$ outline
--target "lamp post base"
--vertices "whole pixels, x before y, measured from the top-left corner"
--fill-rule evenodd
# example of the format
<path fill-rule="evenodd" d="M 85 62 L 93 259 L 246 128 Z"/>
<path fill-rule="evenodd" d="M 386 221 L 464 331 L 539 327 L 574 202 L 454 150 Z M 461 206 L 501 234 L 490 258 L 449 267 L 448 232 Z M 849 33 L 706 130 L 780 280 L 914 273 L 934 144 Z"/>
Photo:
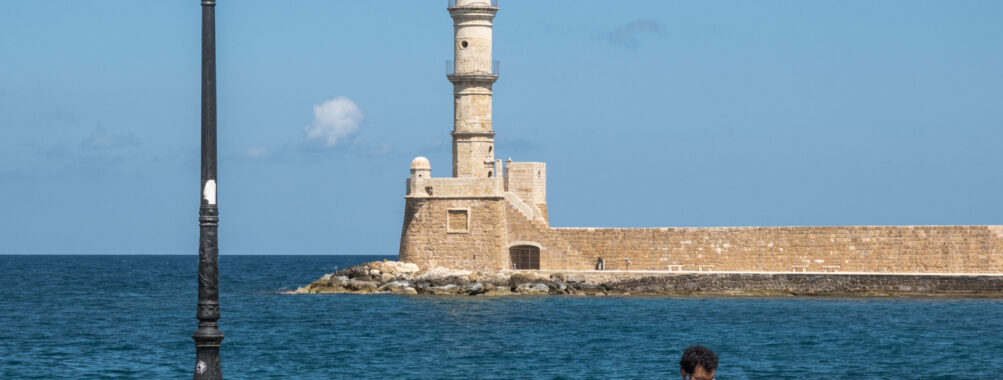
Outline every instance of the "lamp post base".
<path fill-rule="evenodd" d="M 198 328 L 192 337 L 195 341 L 196 347 L 196 361 L 193 378 L 195 380 L 211 380 L 222 379 L 219 351 L 224 336 L 218 328 L 217 322 L 200 322 Z"/>

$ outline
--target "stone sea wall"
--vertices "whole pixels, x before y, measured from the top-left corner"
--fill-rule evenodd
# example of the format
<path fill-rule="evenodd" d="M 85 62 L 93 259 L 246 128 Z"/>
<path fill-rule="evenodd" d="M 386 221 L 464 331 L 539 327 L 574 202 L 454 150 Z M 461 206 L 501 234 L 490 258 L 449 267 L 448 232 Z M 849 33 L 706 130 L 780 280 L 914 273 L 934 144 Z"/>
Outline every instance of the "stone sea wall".
<path fill-rule="evenodd" d="M 737 273 L 590 271 L 486 271 L 476 272 L 446 269 L 441 267 L 421 268 L 412 263 L 386 261 L 368 263 L 325 275 L 316 281 L 290 293 L 295 294 L 318 293 L 385 293 L 496 296 L 527 294 L 532 295 L 653 295 L 671 296 L 704 295 L 763 296 L 946 296 L 969 297 L 1003 297 L 1003 275 L 986 275 L 827 273 Z"/>
<path fill-rule="evenodd" d="M 592 270 L 598 257 L 604 258 L 606 269 L 635 270 L 814 272 L 929 273 L 1003 273 L 1003 226 L 850 226 L 828 227 L 733 227 L 689 228 L 555 228 L 544 230 L 537 228 L 510 228 L 510 232 L 529 230 L 531 236 L 510 236 L 510 239 L 526 240 L 535 238 L 554 243 L 541 250 L 541 269 L 566 270 Z"/>

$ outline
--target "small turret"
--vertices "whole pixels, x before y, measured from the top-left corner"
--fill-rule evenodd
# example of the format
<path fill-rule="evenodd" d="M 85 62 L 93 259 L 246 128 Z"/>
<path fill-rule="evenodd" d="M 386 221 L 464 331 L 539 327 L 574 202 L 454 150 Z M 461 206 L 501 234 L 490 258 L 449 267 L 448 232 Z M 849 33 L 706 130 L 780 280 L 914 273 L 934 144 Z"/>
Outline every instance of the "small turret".
<path fill-rule="evenodd" d="M 410 167 L 411 173 L 413 176 L 417 173 L 426 174 L 426 178 L 431 169 L 429 160 L 427 158 L 419 156 L 414 159 L 413 160 Z"/>
<path fill-rule="evenodd" d="M 414 193 L 425 191 L 424 187 L 426 182 L 431 178 L 431 168 L 429 160 L 427 158 L 419 156 L 414 159 L 413 160 L 410 167 L 410 176 L 407 181 L 407 189 L 406 194 L 410 195 Z"/>

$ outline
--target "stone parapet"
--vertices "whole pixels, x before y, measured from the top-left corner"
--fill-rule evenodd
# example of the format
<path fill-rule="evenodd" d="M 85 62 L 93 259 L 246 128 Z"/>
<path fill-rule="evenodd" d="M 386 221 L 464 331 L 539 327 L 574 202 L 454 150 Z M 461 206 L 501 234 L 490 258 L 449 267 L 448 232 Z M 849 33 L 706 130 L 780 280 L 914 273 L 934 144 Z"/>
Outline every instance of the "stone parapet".
<path fill-rule="evenodd" d="M 504 185 L 501 179 L 497 177 L 485 178 L 468 177 L 454 178 L 447 177 L 445 178 L 430 178 L 420 183 L 419 188 L 410 190 L 407 196 L 409 198 L 471 198 L 486 197 L 499 198 L 504 197 Z"/>

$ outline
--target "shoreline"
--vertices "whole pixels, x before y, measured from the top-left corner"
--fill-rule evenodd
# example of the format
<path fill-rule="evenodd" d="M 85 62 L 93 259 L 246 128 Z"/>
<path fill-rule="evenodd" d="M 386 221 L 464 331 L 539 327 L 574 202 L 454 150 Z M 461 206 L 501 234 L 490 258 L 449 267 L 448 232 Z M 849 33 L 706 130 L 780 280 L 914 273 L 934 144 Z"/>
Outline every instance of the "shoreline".
<path fill-rule="evenodd" d="M 376 261 L 346 268 L 324 276 L 310 284 L 285 294 L 312 294 L 335 293 L 368 294 L 384 293 L 483 296 L 540 295 L 632 296 L 795 296 L 882 297 L 946 297 L 1003 298 L 1003 275 L 980 273 L 882 273 L 804 272 L 616 271 L 581 271 L 513 270 L 476 272 L 435 267 L 423 269 L 414 264 L 394 261 Z"/>

